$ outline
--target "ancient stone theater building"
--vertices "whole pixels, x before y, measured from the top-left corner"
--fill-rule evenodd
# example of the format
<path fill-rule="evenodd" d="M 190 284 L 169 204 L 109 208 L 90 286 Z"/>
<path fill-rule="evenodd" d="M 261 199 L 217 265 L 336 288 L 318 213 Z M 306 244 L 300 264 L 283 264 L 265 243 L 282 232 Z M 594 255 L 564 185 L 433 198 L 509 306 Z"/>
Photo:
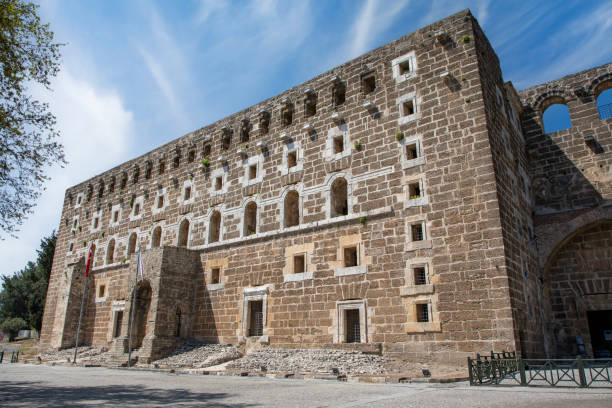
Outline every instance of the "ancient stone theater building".
<path fill-rule="evenodd" d="M 42 347 L 68 347 L 74 344 L 84 278 L 85 259 L 91 246 L 95 252 L 81 334 L 82 343 L 108 347 L 120 356 L 127 350 L 129 314 L 135 308 L 134 343 L 140 359 L 148 362 L 170 351 L 182 337 L 233 344 L 247 350 L 262 347 L 358 349 L 414 361 L 462 362 L 475 352 L 513 350 L 529 355 L 566 355 L 578 353 L 582 344 L 589 355 L 611 349 L 612 273 L 612 118 L 601 119 L 596 105 L 599 94 L 612 86 L 612 63 L 518 92 L 503 80 L 497 56 L 474 17 L 466 10 L 398 39 L 267 100 L 197 130 L 66 190 L 41 337 Z M 545 133 L 542 114 L 552 104 L 566 104 L 573 126 L 567 130 Z M 144 276 L 135 281 L 138 247 L 143 250 Z"/>

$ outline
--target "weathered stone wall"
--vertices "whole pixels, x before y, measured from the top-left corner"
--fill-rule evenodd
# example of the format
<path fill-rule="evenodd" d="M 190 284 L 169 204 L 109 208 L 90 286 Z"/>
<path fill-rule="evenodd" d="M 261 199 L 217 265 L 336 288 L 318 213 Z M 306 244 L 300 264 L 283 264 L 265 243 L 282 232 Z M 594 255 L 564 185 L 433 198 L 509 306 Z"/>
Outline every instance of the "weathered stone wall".
<path fill-rule="evenodd" d="M 96 248 L 83 335 L 84 342 L 112 346 L 117 354 L 125 351 L 138 247 L 144 249 L 145 271 L 152 292 L 141 356 L 149 359 L 164 353 L 181 336 L 255 347 L 347 347 L 380 349 L 386 354 L 412 360 L 464 361 L 465 356 L 492 349 L 541 354 L 549 318 L 531 214 L 533 196 L 529 181 L 546 172 L 563 172 L 563 160 L 556 153 L 540 163 L 529 146 L 535 146 L 539 155 L 549 155 L 551 141 L 534 130 L 529 90 L 517 94 L 511 84 L 504 84 L 496 55 L 473 17 L 466 10 L 388 44 L 265 101 L 191 133 L 67 190 L 64 203 L 41 337 L 42 345 L 59 346 L 58 338 L 70 338 L 74 333 L 63 329 L 66 305 L 75 303 L 66 291 L 65 272 L 85 257 L 92 243 Z M 346 345 L 346 310 L 359 310 L 360 343 Z M 249 336 L 252 302 L 262 302 L 263 336 Z M 597 130 L 597 140 L 605 149 L 603 165 L 609 165 L 609 136 Z M 346 185 L 346 208 L 332 196 Z M 605 183 L 596 184 L 595 190 L 601 198 L 610 193 Z M 117 310 L 124 313 L 118 337 L 115 329 Z M 338 89 L 346 90 L 343 104 L 334 98 Z M 220 218 L 219 239 L 212 225 L 218 214 Z M 255 230 L 251 230 L 248 212 L 255 214 Z M 558 201 L 548 201 L 545 208 L 558 208 Z M 300 266 L 294 264 L 296 255 L 303 256 Z M 282 123 L 291 111 L 291 123 Z M 180 310 L 181 330 L 176 331 Z M 544 208 L 539 197 L 535 208 Z M 316 100 L 316 113 L 309 109 Z M 286 211 L 291 204 L 297 213 Z"/>

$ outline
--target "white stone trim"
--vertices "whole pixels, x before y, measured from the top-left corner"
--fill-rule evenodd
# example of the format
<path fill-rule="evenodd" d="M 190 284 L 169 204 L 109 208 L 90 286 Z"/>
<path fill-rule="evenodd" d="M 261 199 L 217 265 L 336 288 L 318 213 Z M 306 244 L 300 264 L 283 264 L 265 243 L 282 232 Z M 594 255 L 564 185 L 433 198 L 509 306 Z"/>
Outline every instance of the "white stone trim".
<path fill-rule="evenodd" d="M 257 235 L 260 229 L 260 221 L 261 221 L 260 217 L 262 208 L 261 209 L 261 204 L 259 200 L 259 194 L 254 196 L 248 197 L 244 199 L 242 204 L 240 208 L 242 209 L 241 213 L 240 230 L 240 236 L 244 238 L 246 236 L 245 234 L 246 208 L 249 203 L 254 202 L 257 208 L 255 218 L 256 216 L 255 223 L 255 234 L 250 234 L 249 236 Z"/>
<path fill-rule="evenodd" d="M 103 211 L 101 208 L 100 210 L 92 212 L 91 224 L 90 228 L 90 232 L 93 233 L 101 231 L 102 227 Z M 95 226 L 95 222 L 96 218 L 98 220 L 98 224 L 96 228 Z"/>
<path fill-rule="evenodd" d="M 427 249 L 432 248 L 432 242 L 428 235 L 429 234 L 428 227 L 427 223 L 425 219 L 420 219 L 410 220 L 408 217 L 406 220 L 406 242 L 405 251 L 413 251 L 419 249 Z M 423 240 L 417 241 L 412 241 L 412 226 L 419 224 L 422 226 Z"/>
<path fill-rule="evenodd" d="M 195 200 L 196 194 L 195 187 L 195 183 L 191 180 L 188 179 L 184 181 L 178 201 L 183 205 L 187 205 L 193 203 Z M 184 199 L 185 191 L 188 187 L 192 188 L 191 189 L 190 198 L 187 200 Z"/>
<path fill-rule="evenodd" d="M 283 175 L 290 173 L 301 171 L 303 170 L 303 151 L 300 142 L 292 141 L 292 142 L 283 144 L 282 164 L 278 167 L 278 171 Z M 296 152 L 296 166 L 289 168 L 288 165 L 288 154 L 291 152 Z"/>
<path fill-rule="evenodd" d="M 144 196 L 134 197 L 132 204 L 130 214 L 130 221 L 132 221 L 140 219 L 143 217 L 144 209 Z M 134 211 L 136 207 L 137 203 L 138 205 L 139 203 L 140 211 L 138 215 L 134 215 Z"/>
<path fill-rule="evenodd" d="M 425 164 L 426 160 L 423 153 L 422 140 L 422 135 L 418 135 L 407 138 L 406 137 L 399 141 L 401 162 L 403 167 L 401 168 L 406 169 Z M 406 155 L 406 147 L 413 144 L 416 144 L 417 153 L 418 157 L 415 159 L 408 159 Z"/>
<path fill-rule="evenodd" d="M 336 313 L 336 326 L 337 330 L 334 332 L 333 341 L 335 343 L 346 343 L 345 323 L 345 310 L 359 310 L 360 326 L 360 343 L 367 343 L 368 338 L 367 323 L 367 315 L 366 300 L 349 300 L 347 301 L 341 301 L 337 302 Z"/>
<path fill-rule="evenodd" d="M 81 192 L 77 194 L 76 193 L 74 209 L 75 208 L 76 209 L 81 207 L 84 201 L 85 196 L 84 193 L 85 192 Z"/>
<path fill-rule="evenodd" d="M 219 212 L 220 216 L 219 235 L 219 240 L 211 244 L 220 244 L 223 240 L 224 232 L 225 204 L 221 204 L 221 205 L 210 208 L 206 216 L 202 220 L 205 226 L 205 239 L 206 245 L 210 245 L 210 224 L 212 215 L 215 211 Z"/>
<path fill-rule="evenodd" d="M 392 60 L 391 62 L 392 68 L 392 77 L 395 79 L 396 83 L 400 83 L 412 78 L 416 77 L 418 68 L 417 66 L 416 51 L 412 51 Z M 410 69 L 408 73 L 400 74 L 400 64 L 409 60 L 410 65 Z"/>
<path fill-rule="evenodd" d="M 333 126 L 330 130 L 329 128 L 326 144 L 326 148 L 323 154 L 324 158 L 328 161 L 337 160 L 350 156 L 352 151 L 352 147 L 350 137 L 350 133 L 348 129 L 348 125 L 345 123 L 343 123 L 339 126 Z M 343 151 L 339 153 L 333 153 L 334 139 L 338 136 L 343 136 Z"/>
<path fill-rule="evenodd" d="M 262 182 L 264 177 L 264 171 L 262 163 L 262 155 L 257 155 L 248 157 L 247 159 L 242 160 L 244 172 L 242 180 L 242 186 L 244 187 Z M 249 180 L 249 171 L 251 166 L 255 165 L 257 174 L 254 179 Z"/>
<path fill-rule="evenodd" d="M 291 274 L 287 274 L 283 276 L 284 282 L 295 282 L 299 281 L 312 280 L 313 278 L 313 272 L 311 271 L 312 272 L 295 273 Z"/>
<path fill-rule="evenodd" d="M 116 204 L 111 207 L 110 220 L 109 226 L 112 227 L 118 226 L 121 224 L 122 212 L 123 204 Z M 115 223 L 113 220 L 115 212 L 117 212 L 118 216 L 117 215 L 117 220 Z"/>
<path fill-rule="evenodd" d="M 210 181 L 211 179 L 211 186 L 209 192 L 211 197 L 221 195 L 227 193 L 227 172 L 223 166 L 211 172 Z M 215 190 L 215 186 L 217 177 L 222 177 L 222 186 L 221 190 Z"/>
<path fill-rule="evenodd" d="M 398 121 L 398 125 L 402 125 L 413 121 L 419 119 L 421 115 L 421 111 L 420 107 L 421 103 L 421 99 L 416 96 L 416 93 L 412 92 L 412 93 L 405 94 L 396 99 L 396 103 L 398 107 L 399 116 Z M 407 114 L 404 112 L 403 103 L 413 101 L 414 114 Z"/>
<path fill-rule="evenodd" d="M 220 290 L 225 288 L 225 283 L 221 282 L 223 283 L 214 284 L 210 284 L 206 285 L 206 289 L 209 291 L 213 291 Z"/>
<path fill-rule="evenodd" d="M 154 200 L 153 201 L 152 210 L 152 214 L 158 214 L 164 211 L 168 205 L 169 203 L 169 194 L 167 194 L 167 190 L 166 188 L 162 188 L 157 190 L 157 193 Z M 160 197 L 163 197 L 163 204 L 161 208 L 158 208 L 158 201 Z"/>
<path fill-rule="evenodd" d="M 262 301 L 262 306 L 263 320 L 262 324 L 263 328 L 263 335 L 268 335 L 267 322 L 267 315 L 268 297 L 271 290 L 273 290 L 273 285 L 269 284 L 256 287 L 247 287 L 243 288 L 243 305 L 241 326 L 239 336 L 242 337 L 248 337 L 248 326 L 250 319 L 250 313 L 249 302 L 254 301 Z"/>
<path fill-rule="evenodd" d="M 404 195 L 405 193 L 404 209 L 408 208 L 425 205 L 429 203 L 428 197 L 425 193 L 425 179 L 423 174 L 421 177 L 412 179 L 404 185 Z M 416 198 L 410 198 L 410 185 L 416 182 L 419 182 L 420 197 Z"/>
<path fill-rule="evenodd" d="M 359 265 L 357 266 L 349 267 L 335 268 L 334 271 L 334 277 L 353 275 L 365 274 L 367 271 L 367 265 Z"/>
<path fill-rule="evenodd" d="M 341 172 L 335 173 L 328 176 L 325 184 L 327 185 L 326 212 L 326 219 L 337 218 L 343 218 L 351 215 L 353 211 L 352 210 L 354 204 L 353 200 L 352 189 L 352 184 L 351 175 L 343 171 Z M 340 179 L 338 178 L 342 178 L 346 181 L 347 187 L 347 216 L 332 217 L 332 211 L 331 207 L 332 201 L 332 187 L 336 179 Z"/>

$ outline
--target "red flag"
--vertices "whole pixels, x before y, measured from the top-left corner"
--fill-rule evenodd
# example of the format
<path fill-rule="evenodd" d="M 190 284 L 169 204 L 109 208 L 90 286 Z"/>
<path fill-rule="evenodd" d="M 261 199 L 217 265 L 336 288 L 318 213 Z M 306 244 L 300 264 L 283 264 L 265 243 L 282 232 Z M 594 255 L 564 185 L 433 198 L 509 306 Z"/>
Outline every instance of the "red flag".
<path fill-rule="evenodd" d="M 90 268 L 92 253 L 92 247 L 90 247 L 89 254 L 88 253 L 88 258 L 86 266 L 85 276 L 88 277 Z"/>

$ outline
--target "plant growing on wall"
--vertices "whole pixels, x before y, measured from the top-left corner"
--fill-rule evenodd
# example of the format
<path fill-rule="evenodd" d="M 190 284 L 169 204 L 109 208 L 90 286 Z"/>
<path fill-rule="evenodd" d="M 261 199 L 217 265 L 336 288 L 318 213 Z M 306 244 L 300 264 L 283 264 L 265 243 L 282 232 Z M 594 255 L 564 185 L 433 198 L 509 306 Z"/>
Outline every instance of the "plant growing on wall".
<path fill-rule="evenodd" d="M 463 35 L 462 40 L 464 43 L 468 43 L 470 40 L 470 39 L 469 35 L 465 34 L 467 35 Z"/>
<path fill-rule="evenodd" d="M 365 225 L 367 221 L 367 218 L 365 216 L 361 216 L 359 219 L 359 222 L 363 225 Z"/>
<path fill-rule="evenodd" d="M 363 146 L 361 142 L 360 141 L 356 141 L 354 144 L 355 149 L 360 151 Z"/>
<path fill-rule="evenodd" d="M 398 131 L 395 136 L 396 140 L 399 141 L 403 140 L 404 138 L 404 133 L 402 131 Z"/>
<path fill-rule="evenodd" d="M 200 163 L 201 165 L 205 167 L 209 167 L 210 165 L 210 161 L 208 157 L 204 158 L 200 161 Z"/>

